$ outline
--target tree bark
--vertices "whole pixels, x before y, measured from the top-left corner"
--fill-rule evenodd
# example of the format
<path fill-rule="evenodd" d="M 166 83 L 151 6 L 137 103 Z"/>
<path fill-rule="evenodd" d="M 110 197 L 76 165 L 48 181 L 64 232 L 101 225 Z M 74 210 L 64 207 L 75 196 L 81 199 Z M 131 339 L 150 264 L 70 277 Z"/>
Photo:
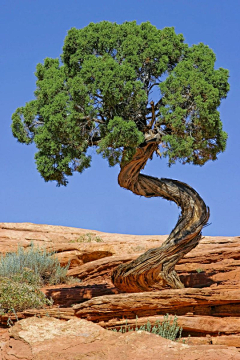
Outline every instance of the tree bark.
<path fill-rule="evenodd" d="M 161 197 L 174 202 L 181 207 L 182 212 L 175 227 L 161 247 L 150 249 L 136 259 L 126 264 L 119 265 L 112 273 L 112 281 L 117 288 L 124 292 L 134 292 L 151 291 L 155 289 L 161 289 L 168 286 L 172 288 L 183 288 L 183 285 L 174 269 L 175 265 L 189 252 L 198 245 L 201 238 L 201 231 L 203 227 L 207 222 L 209 218 L 209 209 L 196 191 L 188 185 L 176 180 L 162 178 L 160 179 L 145 175 L 139 173 L 143 169 L 147 161 L 157 149 L 157 143 L 151 142 L 138 148 L 132 160 L 121 168 L 118 180 L 120 186 L 132 191 L 134 193 L 146 197 Z"/>

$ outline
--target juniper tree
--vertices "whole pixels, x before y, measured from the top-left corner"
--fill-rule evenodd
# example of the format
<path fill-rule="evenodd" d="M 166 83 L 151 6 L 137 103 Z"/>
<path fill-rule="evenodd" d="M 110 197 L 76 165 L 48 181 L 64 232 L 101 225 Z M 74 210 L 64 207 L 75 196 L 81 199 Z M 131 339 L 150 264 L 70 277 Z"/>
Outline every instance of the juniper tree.
<path fill-rule="evenodd" d="M 202 166 L 209 160 L 216 160 L 218 153 L 225 151 L 227 135 L 223 130 L 218 109 L 221 101 L 226 95 L 229 89 L 228 80 L 228 71 L 222 68 L 215 69 L 215 53 L 204 43 L 189 46 L 184 42 L 183 34 L 176 34 L 173 28 L 158 29 L 148 22 L 137 25 L 134 21 L 120 24 L 104 21 L 99 23 L 91 23 L 83 29 L 70 28 L 64 43 L 61 59 L 46 58 L 43 64 L 38 64 L 36 70 L 36 84 L 35 99 L 18 108 L 12 117 L 12 132 L 19 142 L 27 144 L 34 142 L 38 150 L 35 156 L 37 168 L 43 178 L 47 181 L 55 180 L 58 185 L 66 185 L 68 177 L 76 171 L 81 172 L 90 166 L 91 158 L 88 152 L 88 147 L 96 147 L 96 152 L 108 161 L 110 166 L 120 164 L 119 185 L 138 195 L 149 197 L 159 196 L 174 202 L 183 209 L 176 225 L 161 247 L 149 250 L 132 262 L 120 265 L 112 274 L 113 283 L 120 289 L 127 292 L 145 291 L 166 286 L 181 288 L 182 284 L 174 269 L 175 264 L 200 242 L 202 227 L 208 222 L 209 210 L 197 192 L 186 184 L 176 180 L 151 177 L 140 173 L 148 160 L 156 154 L 167 158 L 170 165 L 178 161 Z"/>

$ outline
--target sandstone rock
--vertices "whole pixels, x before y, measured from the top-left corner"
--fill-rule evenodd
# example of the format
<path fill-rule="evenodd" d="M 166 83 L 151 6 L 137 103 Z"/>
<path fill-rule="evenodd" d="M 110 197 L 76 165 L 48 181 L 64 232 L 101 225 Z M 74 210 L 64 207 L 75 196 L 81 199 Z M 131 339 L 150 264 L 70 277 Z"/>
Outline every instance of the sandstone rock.
<path fill-rule="evenodd" d="M 37 309 L 30 309 L 20 312 L 18 312 L 14 314 L 7 314 L 1 315 L 0 320 L 1 325 L 10 326 L 14 325 L 16 322 L 29 317 L 36 317 L 40 318 L 45 317 L 53 317 L 57 319 L 64 320 L 69 320 L 75 317 L 74 312 L 74 311 L 72 307 L 67 308 L 51 307 L 53 308 Z"/>
<path fill-rule="evenodd" d="M 9 331 L 10 338 L 4 338 L 0 345 L 2 354 L 2 360 L 22 359 L 23 360 L 51 360 L 55 359 L 64 360 L 88 359 L 91 360 L 138 360 L 166 359 L 177 360 L 181 359 L 188 360 L 217 360 L 221 359 L 228 360 L 240 360 L 240 354 L 234 347 L 203 345 L 192 346 L 185 344 L 174 342 L 146 332 L 142 331 L 123 334 L 105 330 L 99 326 L 85 320 L 75 319 L 64 322 L 56 319 L 46 318 L 41 319 L 33 317 L 20 321 L 12 327 Z"/>
<path fill-rule="evenodd" d="M 94 261 L 89 262 L 81 266 L 74 267 L 67 272 L 68 276 L 73 276 L 77 277 L 83 281 L 87 282 L 89 284 L 94 283 L 98 283 L 106 280 L 111 281 L 111 273 L 114 268 L 123 263 L 128 262 L 137 257 L 137 254 L 130 254 L 132 255 L 118 256 L 112 256 L 106 259 L 106 258 L 101 259 Z"/>
<path fill-rule="evenodd" d="M 117 256 L 135 254 L 140 254 L 148 249 L 160 246 L 167 237 L 166 235 L 133 235 L 105 233 L 97 231 L 67 227 L 47 225 L 40 225 L 28 223 L 0 223 L 0 253 L 4 253 L 17 250 L 18 245 L 26 247 L 30 246 L 31 242 L 41 247 L 61 253 L 68 251 L 73 252 L 70 256 L 79 255 L 73 251 L 81 252 L 106 251 L 108 255 L 112 254 Z M 239 237 L 210 237 L 206 236 L 201 241 L 199 245 L 182 259 L 179 264 L 192 263 L 194 267 L 187 270 L 194 270 L 198 264 L 209 264 L 225 260 L 225 259 L 240 260 L 240 254 L 239 250 L 240 244 Z M 93 241 L 89 242 L 79 241 L 80 238 L 89 233 L 92 237 Z M 101 237 L 101 242 L 94 241 L 94 236 Z M 84 261 L 84 262 L 95 260 L 90 258 Z"/>
<path fill-rule="evenodd" d="M 240 347 L 240 335 L 233 335 L 223 336 L 225 335 L 219 336 L 214 336 L 206 335 L 208 336 L 200 337 L 182 337 L 180 340 L 189 345 L 218 345 L 233 346 L 239 349 Z"/>
<path fill-rule="evenodd" d="M 239 348 L 240 348 L 240 335 L 233 335 L 229 336 L 222 336 L 212 337 L 211 342 L 214 345 L 222 345 L 233 346 Z"/>
<path fill-rule="evenodd" d="M 44 225 L 40 225 L 29 223 L 0 223 L 0 253 L 4 253 L 17 250 L 18 245 L 26 247 L 30 245 L 32 241 L 37 245 L 46 247 L 60 252 L 61 246 L 64 251 L 71 250 L 86 250 L 90 251 L 97 250 L 109 251 L 115 254 L 126 254 L 130 253 L 143 252 L 149 248 L 159 246 L 168 236 L 158 235 L 151 236 L 147 235 L 138 236 L 134 235 L 116 234 L 104 233 L 99 231 L 95 231 L 61 226 Z M 80 238 L 89 233 L 92 237 L 93 241 L 89 242 L 83 242 Z M 95 236 L 101 237 L 101 242 L 94 241 Z"/>
<path fill-rule="evenodd" d="M 181 280 L 186 287 L 199 287 L 218 286 L 219 284 L 240 285 L 240 242 L 238 237 L 230 238 L 228 243 L 226 238 L 218 237 L 216 238 L 208 238 L 203 239 L 199 246 L 184 257 L 176 267 L 176 270 L 180 276 Z M 128 251 L 128 254 L 118 255 L 89 262 L 81 266 L 77 266 L 70 269 L 68 273 L 69 275 L 77 277 L 87 284 L 90 284 L 106 282 L 111 282 L 111 271 L 121 263 L 124 263 L 132 260 L 139 256 L 139 253 L 135 253 Z"/>
<path fill-rule="evenodd" d="M 105 284 L 100 284 L 84 286 L 80 284 L 70 286 L 68 285 L 62 286 L 58 285 L 46 287 L 41 290 L 45 293 L 48 298 L 52 298 L 55 306 L 56 305 L 67 307 L 71 306 L 72 304 L 81 303 L 90 299 L 97 296 L 107 295 L 119 293 L 117 289 L 111 285 Z"/>
<path fill-rule="evenodd" d="M 89 284 L 100 283 L 104 280 L 109 282 L 112 270 L 121 263 L 130 261 L 138 256 L 149 248 L 160 246 L 167 236 L 141 236 L 103 233 L 96 231 L 59 226 L 43 225 L 39 225 L 27 223 L 0 223 L 0 253 L 4 253 L 17 250 L 18 245 L 26 247 L 30 246 L 31 242 L 50 251 L 57 251 L 57 256 L 62 265 L 66 265 L 70 260 L 70 268 L 69 275 L 76 276 Z M 239 237 L 204 237 L 196 248 L 186 255 L 176 267 L 185 286 L 190 287 L 198 287 L 209 286 L 225 282 L 237 285 L 239 284 L 240 248 L 240 244 Z M 82 242 L 82 237 L 90 233 L 91 242 Z M 100 238 L 101 242 L 93 241 L 96 236 Z M 84 264 L 90 263 L 89 267 Z M 113 255 L 112 259 L 109 258 Z"/>
<path fill-rule="evenodd" d="M 176 270 L 178 273 L 182 282 L 184 283 L 185 287 L 200 287 L 217 286 L 222 283 L 232 285 L 240 285 L 240 260 L 228 259 L 211 264 L 191 263 L 187 263 L 187 259 L 182 259 L 186 262 L 176 266 Z M 107 282 L 111 282 L 111 274 L 114 268 L 116 268 L 119 264 L 128 262 L 136 258 L 140 254 L 129 254 L 131 255 L 119 256 L 113 256 L 89 262 L 81 266 L 77 266 L 72 268 L 68 271 L 68 275 L 71 276 L 77 277 L 87 284 L 93 284 Z"/>
<path fill-rule="evenodd" d="M 222 316 L 228 305 L 228 315 L 235 316 L 231 313 L 231 309 L 237 308 L 239 317 L 240 300 L 239 289 L 233 288 L 224 289 L 219 287 L 219 289 L 204 288 L 202 289 L 189 288 L 181 289 L 172 289 L 153 292 L 137 293 L 109 295 L 94 298 L 84 303 L 73 306 L 76 316 L 93 321 L 108 321 L 113 318 L 129 318 L 142 317 L 159 315 L 163 315 L 167 313 L 180 316 L 190 312 L 194 315 L 206 316 L 207 315 Z M 224 311 L 221 310 L 223 305 Z"/>
<path fill-rule="evenodd" d="M 183 329 L 183 337 L 188 335 L 196 337 L 196 336 L 201 337 L 208 335 L 216 336 L 221 334 L 228 335 L 223 337 L 227 339 L 230 334 L 235 336 L 234 340 L 240 340 L 240 318 L 238 317 L 226 317 L 202 316 L 186 315 L 188 316 L 178 316 L 177 321 L 178 325 Z M 157 315 L 155 316 L 141 317 L 137 319 L 128 319 L 127 322 L 131 328 L 135 328 L 136 323 L 138 327 L 145 324 L 149 321 L 153 325 L 157 322 L 155 321 L 164 322 L 164 316 Z M 102 321 L 98 323 L 100 325 L 105 328 L 110 329 L 120 329 L 121 326 L 126 326 L 126 319 L 118 320 L 114 318 L 108 321 Z M 173 315 L 168 318 L 172 321 L 173 319 Z M 240 341 L 238 345 L 240 348 Z M 239 336 L 236 336 L 237 333 Z"/>
<path fill-rule="evenodd" d="M 112 256 L 112 252 L 105 250 L 96 250 L 90 251 L 86 250 L 84 251 L 74 250 L 70 250 L 64 251 L 61 249 L 58 253 L 53 256 L 57 257 L 61 265 L 61 266 L 65 266 L 69 264 L 69 269 L 74 268 L 77 266 L 79 266 L 92 261 L 107 257 Z M 51 249 L 56 252 L 56 247 L 52 246 Z"/>
<path fill-rule="evenodd" d="M 166 289 L 149 293 L 131 294 L 120 294 L 111 281 L 111 272 L 118 265 L 132 260 L 148 249 L 160 246 L 167 236 L 146 235 L 142 236 L 116 234 L 112 234 L 89 230 L 47 225 L 0 223 L 0 254 L 16 251 L 18 246 L 30 247 L 31 242 L 50 251 L 55 251 L 60 262 L 64 267 L 70 260 L 70 269 L 67 274 L 79 278 L 81 283 L 66 285 L 48 286 L 41 290 L 47 295 L 53 298 L 55 306 L 51 308 L 38 310 L 30 309 L 17 314 L 18 318 L 28 320 L 31 316 L 44 317 L 50 321 L 49 316 L 64 320 L 74 319 L 75 315 L 97 322 L 103 327 L 113 327 L 125 322 L 125 318 L 134 323 L 137 314 L 141 323 L 145 322 L 148 317 L 154 322 L 157 318 L 162 319 L 166 313 L 178 315 L 178 321 L 184 330 L 183 336 L 191 334 L 191 338 L 185 340 L 190 344 L 198 345 L 203 344 L 215 344 L 210 346 L 217 350 L 219 345 L 228 345 L 239 346 L 240 292 L 240 237 L 204 237 L 196 248 L 189 253 L 177 264 L 176 269 L 186 289 L 178 290 Z M 7 355 L 6 360 L 16 359 L 15 353 L 22 354 L 20 349 L 22 340 L 15 337 L 10 339 L 14 352 Z M 109 359 L 102 348 L 103 353 L 87 354 L 93 358 Z M 0 323 L 6 324 L 10 315 L 0 316 Z M 13 315 L 9 318 L 14 322 L 17 316 Z M 134 360 L 137 349 L 131 356 Z M 71 304 L 78 304 L 74 310 Z M 80 355 L 83 359 L 88 355 L 84 354 Z M 7 342 L 3 339 L 0 345 Z M 173 359 L 169 354 L 166 358 Z M 21 359 L 27 359 L 27 355 Z M 219 355 L 218 359 L 223 358 Z"/>

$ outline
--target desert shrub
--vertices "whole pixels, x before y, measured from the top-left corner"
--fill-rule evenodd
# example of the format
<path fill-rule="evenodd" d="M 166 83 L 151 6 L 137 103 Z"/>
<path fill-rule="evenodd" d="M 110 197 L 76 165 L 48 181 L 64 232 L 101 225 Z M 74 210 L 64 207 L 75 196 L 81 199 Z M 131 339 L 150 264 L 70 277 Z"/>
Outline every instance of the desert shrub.
<path fill-rule="evenodd" d="M 70 241 L 73 242 L 88 243 L 95 242 L 102 242 L 104 241 L 100 238 L 102 237 L 96 236 L 95 234 L 89 233 L 85 233 L 87 234 L 82 235 L 78 238 L 75 240 Z"/>
<path fill-rule="evenodd" d="M 122 326 L 119 330 L 115 329 L 112 329 L 113 331 L 125 333 L 125 332 L 136 331 L 140 330 L 145 331 L 156 334 L 162 337 L 173 341 L 178 340 L 180 340 L 182 332 L 182 328 L 178 325 L 177 321 L 177 317 L 175 316 L 173 320 L 169 318 L 169 314 L 165 314 L 163 322 L 160 322 L 158 319 L 153 326 L 148 319 L 146 324 L 140 326 L 139 327 L 137 322 L 138 320 L 137 316 L 136 318 L 136 326 L 131 328 L 128 324 L 126 319 L 126 325 Z"/>
<path fill-rule="evenodd" d="M 45 296 L 36 286 L 28 284 L 25 282 L 19 282 L 8 278 L 2 277 L 0 280 L 0 314 L 12 312 L 22 311 L 29 308 L 41 308 L 47 305 L 52 305 L 52 301 L 46 298 Z"/>
<path fill-rule="evenodd" d="M 66 267 L 61 267 L 58 259 L 53 256 L 54 252 L 49 253 L 45 249 L 41 249 L 31 244 L 30 248 L 26 250 L 19 246 L 16 253 L 7 253 L 4 257 L 3 254 L 0 258 L 0 277 L 5 277 L 17 282 L 24 282 L 31 285 L 41 286 L 47 284 L 57 284 L 67 282 L 67 273 L 69 266 L 68 264 Z"/>

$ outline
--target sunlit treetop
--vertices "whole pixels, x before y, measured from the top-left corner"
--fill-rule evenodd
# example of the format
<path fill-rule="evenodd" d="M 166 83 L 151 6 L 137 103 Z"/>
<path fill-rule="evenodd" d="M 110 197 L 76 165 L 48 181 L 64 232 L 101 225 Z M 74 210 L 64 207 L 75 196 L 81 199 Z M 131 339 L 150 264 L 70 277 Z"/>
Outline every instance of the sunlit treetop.
<path fill-rule="evenodd" d="M 216 159 L 218 153 L 225 150 L 227 135 L 223 130 L 218 109 L 220 105 L 221 99 L 225 98 L 229 89 L 228 78 L 228 71 L 222 68 L 214 69 L 215 54 L 208 46 L 201 43 L 190 47 L 184 43 L 183 35 L 175 33 L 174 28 L 165 28 L 160 30 L 148 22 L 138 25 L 134 22 L 126 22 L 120 25 L 105 21 L 96 24 L 92 23 L 82 29 L 70 28 L 64 43 L 61 60 L 46 58 L 43 64 L 37 64 L 35 100 L 29 102 L 23 107 L 18 108 L 12 117 L 12 132 L 19 142 L 29 144 L 35 141 L 38 151 L 35 156 L 38 171 L 46 181 L 56 180 L 59 185 L 67 185 L 67 177 L 75 171 L 81 172 L 90 165 L 91 159 L 86 150 L 93 145 L 103 157 L 108 159 L 110 165 L 123 164 L 130 160 L 139 145 L 151 140 L 158 142 L 160 152 L 172 164 L 177 161 L 202 165 L 207 161 Z"/>

